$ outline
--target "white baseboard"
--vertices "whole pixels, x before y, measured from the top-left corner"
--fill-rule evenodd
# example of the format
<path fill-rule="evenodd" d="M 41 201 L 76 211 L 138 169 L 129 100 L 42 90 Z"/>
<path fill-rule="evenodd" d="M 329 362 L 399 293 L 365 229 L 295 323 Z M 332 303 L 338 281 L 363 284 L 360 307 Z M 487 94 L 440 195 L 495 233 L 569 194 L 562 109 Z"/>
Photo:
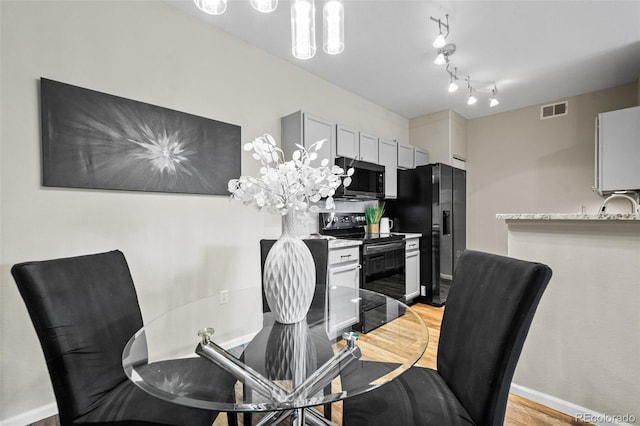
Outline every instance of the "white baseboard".
<path fill-rule="evenodd" d="M 0 420 L 0 426 L 24 426 L 55 415 L 58 414 L 58 408 L 56 402 L 48 404 L 18 415 L 8 419 Z"/>
<path fill-rule="evenodd" d="M 635 423 L 638 420 L 632 415 L 613 415 L 600 413 L 578 405 L 538 391 L 516 384 L 512 384 L 510 390 L 511 393 L 558 411 L 574 418 L 588 422 L 597 426 L 610 426 L 614 425 L 625 426 L 632 426 L 631 423 Z M 629 421 L 630 423 L 624 422 Z"/>

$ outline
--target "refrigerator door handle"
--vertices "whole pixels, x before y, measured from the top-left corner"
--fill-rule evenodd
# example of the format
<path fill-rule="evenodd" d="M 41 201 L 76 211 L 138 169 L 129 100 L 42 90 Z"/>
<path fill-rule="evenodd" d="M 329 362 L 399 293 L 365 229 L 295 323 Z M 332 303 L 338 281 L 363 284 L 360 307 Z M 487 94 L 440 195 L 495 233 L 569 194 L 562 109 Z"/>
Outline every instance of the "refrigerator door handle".
<path fill-rule="evenodd" d="M 451 225 L 450 220 L 451 218 L 450 211 L 446 210 L 442 210 L 442 235 L 450 235 L 451 233 Z"/>

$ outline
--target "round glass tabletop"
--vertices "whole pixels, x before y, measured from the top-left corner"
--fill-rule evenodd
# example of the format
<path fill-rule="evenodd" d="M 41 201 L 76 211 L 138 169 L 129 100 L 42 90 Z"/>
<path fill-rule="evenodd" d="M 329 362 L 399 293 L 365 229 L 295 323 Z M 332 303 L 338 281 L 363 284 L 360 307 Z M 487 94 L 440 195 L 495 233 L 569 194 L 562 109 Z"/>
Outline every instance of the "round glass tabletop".
<path fill-rule="evenodd" d="M 149 322 L 130 339 L 123 352 L 123 365 L 125 373 L 136 385 L 156 397 L 182 405 L 228 412 L 288 410 L 320 405 L 369 391 L 397 377 L 414 364 L 424 354 L 428 341 L 428 330 L 421 318 L 409 307 L 397 300 L 365 290 L 342 287 L 328 287 L 323 301 L 314 302 L 305 321 L 294 324 L 279 324 L 270 312 L 263 313 L 259 302 L 261 289 L 232 290 L 219 296 L 204 298 L 177 308 Z M 374 329 L 365 333 L 360 331 L 366 321 L 366 330 Z"/>

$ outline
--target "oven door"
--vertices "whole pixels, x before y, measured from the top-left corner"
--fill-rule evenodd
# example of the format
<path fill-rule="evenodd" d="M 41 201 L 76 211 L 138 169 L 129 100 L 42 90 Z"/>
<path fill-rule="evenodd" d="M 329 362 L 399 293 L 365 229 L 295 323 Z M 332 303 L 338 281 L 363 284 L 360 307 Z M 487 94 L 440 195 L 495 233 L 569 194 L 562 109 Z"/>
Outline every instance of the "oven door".
<path fill-rule="evenodd" d="M 362 287 L 369 290 L 384 294 L 395 299 L 404 299 L 406 293 L 405 270 L 405 240 L 389 242 L 370 243 L 363 245 L 362 266 Z"/>

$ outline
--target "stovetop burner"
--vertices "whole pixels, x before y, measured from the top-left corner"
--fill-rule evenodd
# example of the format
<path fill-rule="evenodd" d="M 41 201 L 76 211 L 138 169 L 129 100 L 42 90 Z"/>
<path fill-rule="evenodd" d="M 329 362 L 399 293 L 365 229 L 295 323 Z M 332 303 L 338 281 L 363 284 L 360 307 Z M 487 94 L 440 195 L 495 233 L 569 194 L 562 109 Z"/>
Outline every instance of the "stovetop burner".
<path fill-rule="evenodd" d="M 386 241 L 402 240 L 404 237 L 398 234 L 372 234 L 365 232 L 366 224 L 366 219 L 364 213 L 350 213 L 332 212 L 330 213 L 320 213 L 319 222 L 319 233 L 323 235 L 327 235 L 343 239 L 349 239 L 362 241 L 364 243 L 372 243 Z"/>

